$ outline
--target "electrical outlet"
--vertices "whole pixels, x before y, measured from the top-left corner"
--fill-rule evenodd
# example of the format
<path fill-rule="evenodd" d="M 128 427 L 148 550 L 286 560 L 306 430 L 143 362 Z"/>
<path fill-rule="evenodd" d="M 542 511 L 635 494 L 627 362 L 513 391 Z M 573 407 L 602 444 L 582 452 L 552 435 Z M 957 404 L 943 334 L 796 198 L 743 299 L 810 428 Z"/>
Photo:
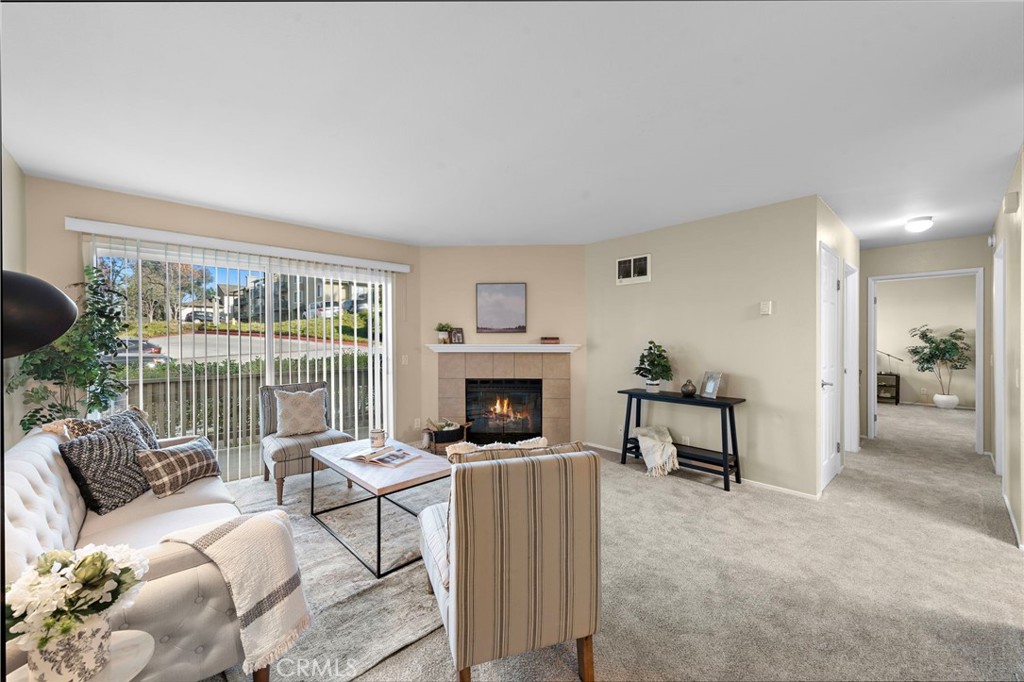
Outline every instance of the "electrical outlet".
<path fill-rule="evenodd" d="M 400 364 L 404 366 L 409 364 L 409 359 L 408 355 L 401 355 L 400 360 Z"/>
<path fill-rule="evenodd" d="M 419 417 L 414 420 L 414 429 L 418 429 L 422 428 L 422 421 Z"/>
<path fill-rule="evenodd" d="M 920 393 L 921 395 L 925 395 L 927 394 L 927 390 L 926 387 L 921 387 L 920 389 Z"/>

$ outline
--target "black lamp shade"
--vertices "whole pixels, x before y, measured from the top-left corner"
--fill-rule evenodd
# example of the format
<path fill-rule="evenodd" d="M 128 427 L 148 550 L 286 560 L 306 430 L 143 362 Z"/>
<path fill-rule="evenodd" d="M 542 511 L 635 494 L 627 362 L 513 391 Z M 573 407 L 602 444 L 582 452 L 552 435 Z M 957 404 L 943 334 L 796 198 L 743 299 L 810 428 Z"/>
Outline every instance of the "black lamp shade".
<path fill-rule="evenodd" d="M 59 289 L 41 279 L 21 273 L 3 270 L 2 277 L 2 353 L 4 359 L 23 354 L 42 347 L 63 335 L 76 321 L 79 312 L 75 302 Z"/>

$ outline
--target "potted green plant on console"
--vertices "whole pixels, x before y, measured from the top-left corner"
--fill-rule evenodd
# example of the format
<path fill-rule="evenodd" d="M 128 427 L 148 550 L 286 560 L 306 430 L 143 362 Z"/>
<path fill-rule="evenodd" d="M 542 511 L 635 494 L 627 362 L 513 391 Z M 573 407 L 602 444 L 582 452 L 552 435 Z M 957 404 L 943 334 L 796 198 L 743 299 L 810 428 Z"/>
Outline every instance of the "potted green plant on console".
<path fill-rule="evenodd" d="M 966 334 L 962 328 L 958 328 L 943 336 L 937 334 L 926 324 L 909 330 L 910 336 L 921 340 L 922 345 L 910 346 L 907 350 L 919 372 L 934 372 L 939 383 L 940 392 L 933 395 L 933 402 L 938 408 L 953 409 L 959 404 L 959 396 L 950 393 L 953 371 L 965 369 L 971 361 L 969 353 L 971 346 L 964 341 Z"/>
<path fill-rule="evenodd" d="M 638 363 L 634 370 L 634 374 L 645 379 L 645 384 L 647 392 L 660 392 L 660 381 L 670 381 L 673 377 L 672 368 L 666 351 L 662 346 L 650 340 L 647 347 L 642 353 Z"/>

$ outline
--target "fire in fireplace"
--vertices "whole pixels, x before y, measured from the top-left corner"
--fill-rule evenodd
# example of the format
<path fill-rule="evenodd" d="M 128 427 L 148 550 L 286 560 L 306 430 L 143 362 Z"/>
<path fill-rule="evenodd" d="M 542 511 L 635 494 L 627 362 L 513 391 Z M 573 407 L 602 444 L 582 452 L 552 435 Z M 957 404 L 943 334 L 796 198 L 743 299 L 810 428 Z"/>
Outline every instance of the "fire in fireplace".
<path fill-rule="evenodd" d="M 542 432 L 542 379 L 466 379 L 466 399 L 467 421 L 473 422 L 467 438 L 471 441 L 480 444 L 502 441 L 520 440 L 540 436 Z"/>

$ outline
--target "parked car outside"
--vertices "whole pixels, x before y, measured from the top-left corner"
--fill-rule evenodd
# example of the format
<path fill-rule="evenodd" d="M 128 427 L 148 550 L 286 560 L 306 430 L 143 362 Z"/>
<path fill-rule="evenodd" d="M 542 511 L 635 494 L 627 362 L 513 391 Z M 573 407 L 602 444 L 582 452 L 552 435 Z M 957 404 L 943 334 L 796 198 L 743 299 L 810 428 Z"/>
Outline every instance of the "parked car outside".
<path fill-rule="evenodd" d="M 141 363 L 144 367 L 149 369 L 161 366 L 166 365 L 169 360 L 168 356 L 144 353 L 140 355 L 138 352 L 127 352 L 120 353 L 115 356 L 107 355 L 101 356 L 101 360 L 119 366 L 137 366 Z"/>
<path fill-rule="evenodd" d="M 138 354 L 139 350 L 139 339 L 130 339 L 122 338 L 118 340 L 124 345 L 122 353 L 133 353 Z M 146 354 L 160 354 L 163 348 L 157 344 L 144 340 L 142 343 L 142 352 Z"/>
<path fill-rule="evenodd" d="M 369 310 L 368 298 L 363 294 L 355 299 L 345 300 L 342 304 L 342 309 L 346 312 L 350 313 L 357 312 L 365 312 Z"/>
<path fill-rule="evenodd" d="M 189 322 L 208 322 L 210 323 L 214 322 L 214 316 L 213 312 L 207 311 L 191 311 L 185 315 L 184 321 Z"/>
<path fill-rule="evenodd" d="M 321 317 L 325 318 L 330 317 L 335 317 L 341 314 L 342 308 L 341 302 L 335 301 L 330 302 L 323 302 L 316 305 L 314 309 L 314 314 L 309 317 Z"/>

